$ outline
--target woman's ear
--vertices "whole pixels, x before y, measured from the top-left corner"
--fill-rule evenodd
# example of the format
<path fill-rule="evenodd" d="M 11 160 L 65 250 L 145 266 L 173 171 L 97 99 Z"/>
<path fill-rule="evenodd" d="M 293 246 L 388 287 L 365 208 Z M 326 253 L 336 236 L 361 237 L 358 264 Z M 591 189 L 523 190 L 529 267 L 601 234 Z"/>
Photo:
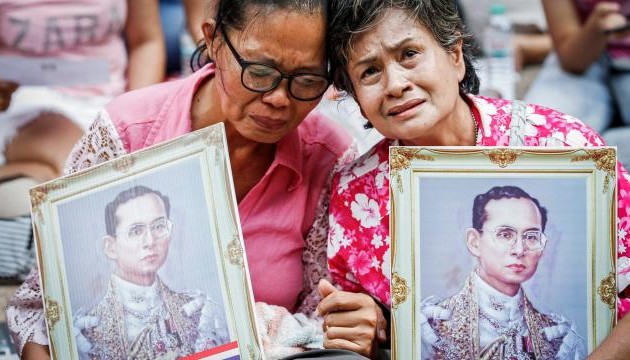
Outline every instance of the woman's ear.
<path fill-rule="evenodd" d="M 461 82 L 464 78 L 466 71 L 466 67 L 464 59 L 463 48 L 463 40 L 461 36 L 460 36 L 457 42 L 453 47 L 452 51 L 449 54 L 452 60 L 452 63 L 456 69 L 458 77 L 458 81 Z"/>
<path fill-rule="evenodd" d="M 216 49 L 212 47 L 214 43 L 214 36 L 216 28 L 216 22 L 213 18 L 205 21 L 202 25 L 202 30 L 204 37 L 205 44 L 209 52 L 208 56 L 212 59 L 215 59 Z"/>
<path fill-rule="evenodd" d="M 466 245 L 468 249 L 469 252 L 474 256 L 478 258 L 480 253 L 479 248 L 479 243 L 481 235 L 478 230 L 477 230 L 473 228 L 468 228 L 466 231 Z"/>

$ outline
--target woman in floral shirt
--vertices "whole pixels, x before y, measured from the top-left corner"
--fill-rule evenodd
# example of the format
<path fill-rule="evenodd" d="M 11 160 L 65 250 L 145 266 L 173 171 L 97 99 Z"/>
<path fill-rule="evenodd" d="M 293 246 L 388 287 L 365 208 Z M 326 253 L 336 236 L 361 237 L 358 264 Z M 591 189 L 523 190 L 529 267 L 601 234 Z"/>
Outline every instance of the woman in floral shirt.
<path fill-rule="evenodd" d="M 478 91 L 479 81 L 472 65 L 472 42 L 450 0 L 394 0 L 385 2 L 373 0 L 338 0 L 334 3 L 329 28 L 333 75 L 336 86 L 352 95 L 360 105 L 363 114 L 386 138 L 334 177 L 329 210 L 329 235 L 328 256 L 332 279 L 346 291 L 322 291 L 325 296 L 318 309 L 326 316 L 327 341 L 342 337 L 345 343 L 361 344 L 372 351 L 380 340 L 378 320 L 383 317 L 381 309 L 366 293 L 388 308 L 391 304 L 390 286 L 389 185 L 388 149 L 390 145 L 453 146 L 594 146 L 605 145 L 599 135 L 575 118 L 544 107 L 473 95 Z M 618 231 L 619 285 L 622 290 L 630 282 L 630 176 L 618 163 Z M 630 351 L 630 341 L 619 341 L 623 329 L 630 326 L 630 316 L 596 353 Z M 356 328 L 359 323 L 372 327 L 371 336 L 351 336 L 352 330 L 343 332 L 329 329 Z M 620 319 L 628 309 L 628 300 L 623 299 L 618 303 Z M 342 313 L 337 308 L 352 309 Z M 515 105 L 522 109 L 513 113 Z"/>

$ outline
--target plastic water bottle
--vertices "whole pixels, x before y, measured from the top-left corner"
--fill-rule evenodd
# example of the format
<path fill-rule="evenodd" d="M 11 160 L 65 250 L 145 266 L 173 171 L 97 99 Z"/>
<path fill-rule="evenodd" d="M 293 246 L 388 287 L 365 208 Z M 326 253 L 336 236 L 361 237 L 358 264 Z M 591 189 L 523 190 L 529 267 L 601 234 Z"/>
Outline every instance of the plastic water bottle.
<path fill-rule="evenodd" d="M 505 5 L 501 4 L 493 4 L 490 8 L 490 14 L 488 23 L 484 31 L 483 39 L 484 46 L 483 46 L 486 59 L 486 67 L 485 71 L 487 84 L 484 88 L 497 95 L 503 98 L 514 99 L 515 93 L 516 74 L 514 68 L 513 45 L 513 29 L 511 21 L 507 15 Z"/>

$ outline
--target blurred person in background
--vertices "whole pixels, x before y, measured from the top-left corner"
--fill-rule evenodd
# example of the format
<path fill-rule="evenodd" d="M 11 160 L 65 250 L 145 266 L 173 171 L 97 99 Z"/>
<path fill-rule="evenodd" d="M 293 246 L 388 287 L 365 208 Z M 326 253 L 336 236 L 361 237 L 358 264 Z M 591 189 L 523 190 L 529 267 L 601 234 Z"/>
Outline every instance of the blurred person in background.
<path fill-rule="evenodd" d="M 0 78 L 0 199 L 0 242 L 8 246 L 17 246 L 29 234 L 30 224 L 26 220 L 31 208 L 27 189 L 36 184 L 53 179 L 61 174 L 64 162 L 74 144 L 94 118 L 98 110 L 114 97 L 129 89 L 134 89 L 159 82 L 163 79 L 165 59 L 164 45 L 159 19 L 157 0 L 81 0 L 63 1 L 41 0 L 0 0 L 0 60 L 16 63 L 31 60 L 44 60 L 52 64 L 77 63 L 104 64 L 93 71 L 105 69 L 106 74 L 79 73 L 69 86 L 42 86 L 26 85 Z M 79 81 L 82 76 L 102 78 L 102 82 L 83 85 Z M 14 234 L 20 238 L 10 238 Z M 23 231 L 14 228 L 24 227 Z"/>
<path fill-rule="evenodd" d="M 549 31 L 553 39 L 554 53 L 547 58 L 541 72 L 524 99 L 528 102 L 552 107 L 581 119 L 595 130 L 602 133 L 609 145 L 618 145 L 619 159 L 627 167 L 630 163 L 630 88 L 630 9 L 630 0 L 543 0 L 543 5 L 548 23 Z M 622 127 L 609 129 L 612 125 L 622 125 Z M 615 124 L 614 119 L 619 119 L 621 124 Z"/>
<path fill-rule="evenodd" d="M 495 2 L 505 5 L 507 15 L 513 25 L 514 36 L 513 41 L 513 52 L 516 71 L 521 71 L 524 67 L 541 63 L 551 50 L 552 46 L 550 37 L 546 32 L 547 28 L 542 7 L 539 0 L 503 0 L 499 1 L 487 0 L 454 0 L 459 9 L 467 28 L 474 36 L 479 45 L 483 45 L 483 38 L 484 28 L 488 24 L 490 8 Z"/>
<path fill-rule="evenodd" d="M 166 67 L 167 75 L 176 77 L 180 75 L 185 75 L 191 73 L 190 64 L 190 57 L 196 46 L 203 38 L 203 33 L 201 27 L 208 12 L 213 13 L 216 9 L 217 0 L 212 0 L 207 7 L 205 0 L 160 0 L 160 17 L 166 45 L 167 57 L 167 65 Z"/>

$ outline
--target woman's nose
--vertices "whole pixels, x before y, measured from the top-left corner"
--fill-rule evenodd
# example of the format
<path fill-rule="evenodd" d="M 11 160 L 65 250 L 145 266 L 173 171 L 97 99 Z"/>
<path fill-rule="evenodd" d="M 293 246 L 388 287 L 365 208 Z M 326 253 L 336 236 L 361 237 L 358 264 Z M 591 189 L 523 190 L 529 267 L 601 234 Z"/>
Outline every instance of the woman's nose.
<path fill-rule="evenodd" d="M 262 97 L 263 102 L 267 103 L 274 107 L 278 108 L 285 107 L 289 105 L 291 101 L 288 86 L 288 79 L 282 79 L 282 80 L 275 89 L 269 91 L 263 94 Z"/>
<path fill-rule="evenodd" d="M 386 94 L 395 97 L 401 97 L 405 91 L 411 88 L 411 84 L 406 75 L 406 71 L 396 64 L 391 65 L 386 67 Z"/>

